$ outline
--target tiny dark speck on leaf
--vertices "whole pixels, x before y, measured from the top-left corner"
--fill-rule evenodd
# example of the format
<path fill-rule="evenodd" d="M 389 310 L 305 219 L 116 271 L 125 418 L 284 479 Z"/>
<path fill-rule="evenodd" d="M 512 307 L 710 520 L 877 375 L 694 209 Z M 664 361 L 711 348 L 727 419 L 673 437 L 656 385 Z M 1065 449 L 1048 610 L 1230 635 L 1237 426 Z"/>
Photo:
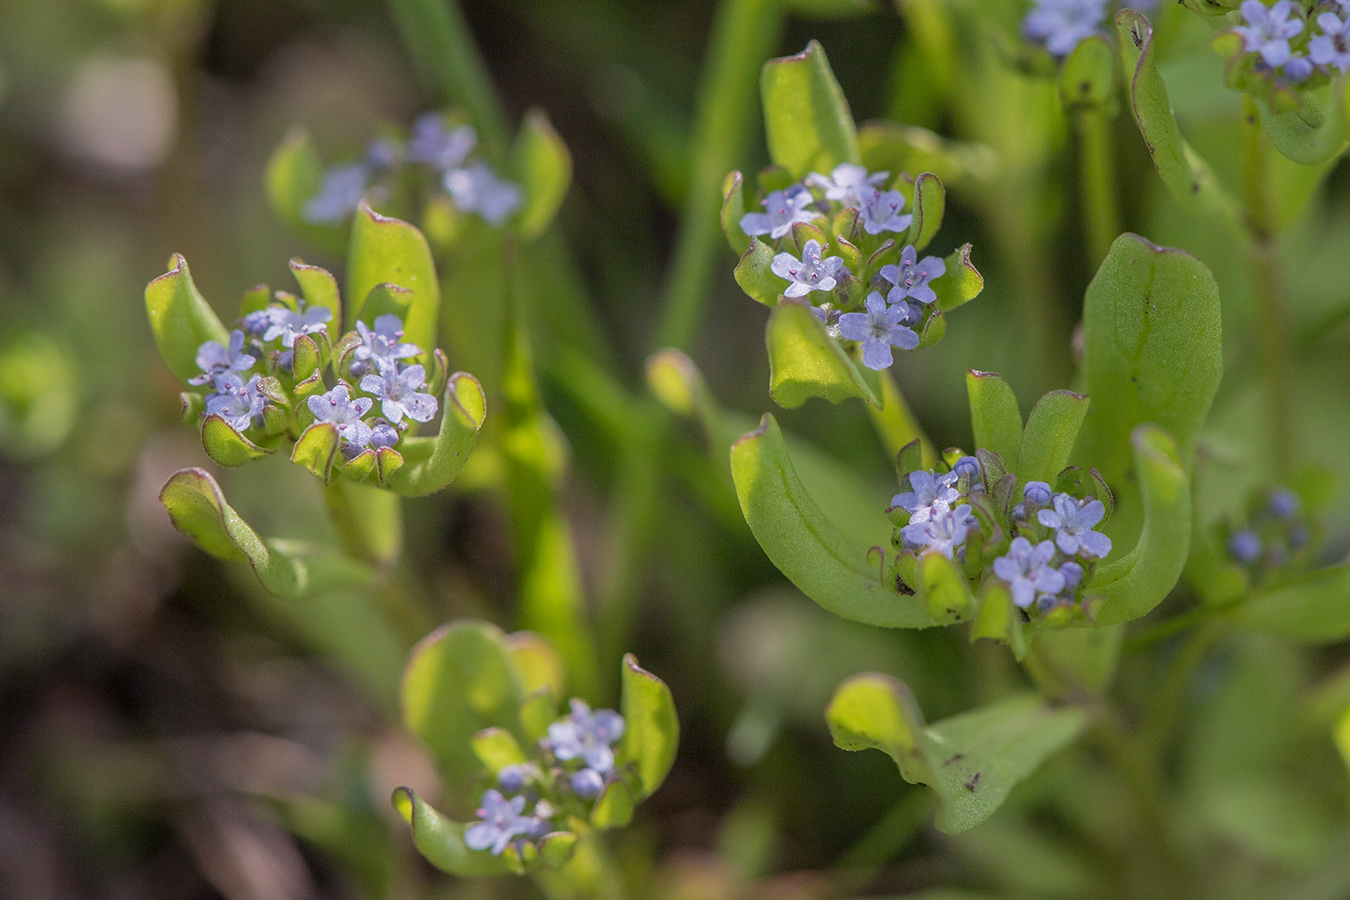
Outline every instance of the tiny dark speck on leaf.
<path fill-rule="evenodd" d="M 915 590 L 905 583 L 901 577 L 897 574 L 895 581 L 896 591 L 902 595 L 911 596 L 915 594 Z"/>
<path fill-rule="evenodd" d="M 965 783 L 965 788 L 972 793 L 976 791 L 982 777 L 981 773 L 976 772 L 970 780 Z"/>
<path fill-rule="evenodd" d="M 965 758 L 965 754 L 961 753 L 956 753 L 942 764 L 944 767 L 948 766 Z"/>
<path fill-rule="evenodd" d="M 1090 93 L 1092 85 L 1090 81 L 1085 80 L 1080 83 L 1080 92 L 1086 95 L 1086 94 Z"/>
<path fill-rule="evenodd" d="M 1194 194 L 1198 194 L 1201 189 L 1201 185 L 1197 182 L 1193 182 L 1191 186 L 1191 192 Z"/>

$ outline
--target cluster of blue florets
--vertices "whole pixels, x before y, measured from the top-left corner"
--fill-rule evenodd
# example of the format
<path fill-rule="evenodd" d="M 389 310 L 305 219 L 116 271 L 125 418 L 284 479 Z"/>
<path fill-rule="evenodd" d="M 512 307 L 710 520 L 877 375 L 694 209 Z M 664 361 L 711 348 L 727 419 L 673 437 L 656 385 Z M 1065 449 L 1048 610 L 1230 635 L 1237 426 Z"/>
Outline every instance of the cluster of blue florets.
<path fill-rule="evenodd" d="M 1017 607 L 1030 612 L 1046 613 L 1057 608 L 1077 606 L 1090 568 L 1111 552 L 1111 539 L 1095 530 L 1106 514 L 1106 504 L 1092 496 L 1076 497 L 1038 480 L 1024 483 L 1020 500 L 1012 504 L 1013 476 L 1005 474 L 999 480 L 1007 483 L 997 491 L 986 480 L 985 467 L 977 456 L 961 456 L 948 471 L 918 470 L 908 474 L 910 490 L 896 495 L 889 511 L 898 524 L 896 545 L 915 556 L 935 552 L 964 565 L 977 583 L 990 575 L 1005 582 Z M 971 548 L 991 563 L 985 568 L 968 555 Z"/>
<path fill-rule="evenodd" d="M 1239 8 L 1243 24 L 1231 29 L 1243 39 L 1243 53 L 1258 74 L 1280 78 L 1292 84 L 1303 84 L 1316 74 L 1332 75 L 1350 70 L 1350 0 L 1322 0 L 1311 5 L 1284 0 L 1268 5 L 1258 0 L 1245 0 Z"/>
<path fill-rule="evenodd" d="M 784 250 L 773 257 L 770 271 L 787 283 L 781 294 L 790 299 L 805 298 L 833 337 L 861 344 L 863 365 L 878 371 L 893 364 L 893 346 L 909 351 L 918 347 L 937 297 L 931 283 L 946 272 L 946 262 L 936 255 L 920 258 L 913 244 L 897 244 L 896 237 L 909 232 L 913 216 L 904 212 L 907 200 L 900 190 L 887 186 L 890 172 L 871 172 L 861 166 L 843 162 L 826 175 L 812 172 L 804 181 L 767 194 L 762 201 L 764 212 L 747 212 L 738 222 L 744 234 L 768 241 L 780 249 L 799 223 L 815 227 L 816 231 L 802 231 L 799 254 Z M 858 251 L 860 271 L 850 271 L 842 255 L 826 255 L 831 244 L 826 230 L 836 233 L 835 239 Z M 847 210 L 852 217 L 840 219 Z"/>
<path fill-rule="evenodd" d="M 1158 5 L 1158 0 L 1134 0 L 1130 2 L 1114 4 L 1107 0 L 1033 0 L 1032 7 L 1023 19 L 1022 30 L 1027 39 L 1043 46 L 1052 55 L 1058 58 L 1066 56 L 1084 39 L 1094 34 L 1103 33 L 1111 7 L 1130 8 L 1148 12 Z"/>
<path fill-rule="evenodd" d="M 1288 489 L 1277 487 L 1265 493 L 1252 510 L 1247 521 L 1239 527 L 1228 529 L 1226 547 L 1229 557 L 1255 575 L 1285 566 L 1309 548 L 1311 541 L 1311 527 L 1299 497 Z"/>
<path fill-rule="evenodd" d="M 593 710 L 579 698 L 570 701 L 570 713 L 548 727 L 547 736 L 537 743 L 533 760 L 505 766 L 495 773 L 496 785 L 483 793 L 477 813 L 479 819 L 465 828 L 464 839 L 468 848 L 500 855 L 514 843 L 521 852 L 524 843 L 537 842 L 550 833 L 568 829 L 568 817 L 586 818 L 588 811 L 609 783 L 620 777 L 613 748 L 625 732 L 625 719 L 612 709 Z"/>
<path fill-rule="evenodd" d="M 402 142 L 383 136 L 372 141 L 362 159 L 332 167 L 324 173 L 319 191 L 303 208 L 305 220 L 315 224 L 338 224 L 351 217 L 363 199 L 378 204 L 387 198 L 398 175 L 406 165 L 421 168 L 428 171 L 459 212 L 476 215 L 493 226 L 501 226 L 522 206 L 523 196 L 520 186 L 498 176 L 485 162 L 471 158 L 478 142 L 475 130 L 467 125 L 449 126 L 444 115 L 430 112 L 415 121 L 410 137 Z"/>

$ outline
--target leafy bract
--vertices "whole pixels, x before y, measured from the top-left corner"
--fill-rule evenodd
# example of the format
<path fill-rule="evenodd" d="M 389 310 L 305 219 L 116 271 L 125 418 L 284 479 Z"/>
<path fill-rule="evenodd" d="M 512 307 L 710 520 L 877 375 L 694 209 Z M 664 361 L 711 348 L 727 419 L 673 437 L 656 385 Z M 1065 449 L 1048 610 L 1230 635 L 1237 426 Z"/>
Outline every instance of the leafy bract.
<path fill-rule="evenodd" d="M 1343 95 L 1345 86 L 1339 81 L 1316 88 L 1298 91 L 1299 104 L 1290 109 L 1278 110 L 1262 100 L 1256 100 L 1262 125 L 1273 146 L 1289 159 L 1304 165 L 1316 166 L 1338 155 L 1346 147 L 1347 125 L 1344 105 L 1335 93 L 1338 84 Z"/>
<path fill-rule="evenodd" d="M 486 414 L 485 397 L 482 387 L 474 377 L 462 371 L 450 376 L 441 403 L 441 428 L 435 437 L 406 437 L 400 447 L 404 464 L 387 477 L 389 487 L 399 494 L 410 496 L 420 496 L 436 492 L 448 485 L 461 471 L 474 447 Z"/>
<path fill-rule="evenodd" d="M 861 157 L 856 129 L 848 104 L 831 70 L 823 48 L 812 40 L 803 52 L 794 56 L 771 60 L 765 65 L 760 79 L 769 152 L 774 162 L 788 171 L 795 180 L 812 172 L 828 173 L 841 162 L 860 164 Z"/>
<path fill-rule="evenodd" d="M 228 346 L 229 333 L 195 286 L 185 259 L 178 253 L 170 259 L 170 270 L 150 283 L 145 290 L 145 301 L 150 324 L 160 353 L 172 373 L 183 383 L 202 372 L 195 359 L 200 346 L 210 339 Z"/>
<path fill-rule="evenodd" d="M 906 781 L 929 786 L 938 797 L 937 827 L 946 833 L 959 833 L 979 825 L 1001 805 L 1015 785 L 1036 769 L 1047 757 L 1071 741 L 1084 728 L 1086 717 L 1081 709 L 1069 707 L 1054 708 L 1035 695 L 1018 695 L 928 726 L 909 688 L 901 681 L 881 674 L 863 674 L 850 679 L 839 686 L 825 714 L 836 746 L 846 750 L 879 749 L 893 758 Z"/>
<path fill-rule="evenodd" d="M 766 329 L 766 339 L 770 368 L 770 394 L 780 406 L 793 409 L 812 397 L 821 397 L 833 403 L 857 397 L 878 408 L 880 404 L 858 367 L 838 342 L 829 336 L 823 324 L 810 306 L 802 302 L 785 300 L 773 308 Z"/>
<path fill-rule="evenodd" d="M 437 345 L 437 323 L 440 306 L 440 291 L 430 250 L 422 233 L 409 223 L 380 215 L 363 202 L 354 217 L 347 261 L 347 280 L 348 316 L 344 330 L 354 329 L 357 319 L 373 324 L 364 311 L 368 295 L 379 285 L 392 284 L 410 291 L 412 296 L 403 325 L 404 340 L 426 349 Z M 425 355 L 419 360 L 429 363 Z"/>
<path fill-rule="evenodd" d="M 922 172 L 914 183 L 912 214 L 911 224 L 904 240 L 904 244 L 912 244 L 919 253 L 926 248 L 941 227 L 945 212 L 945 191 L 941 182 L 935 174 Z"/>
<path fill-rule="evenodd" d="M 1065 390 L 1055 390 L 1044 395 L 1031 410 L 1023 432 L 1015 469 L 1021 481 L 1051 482 L 1067 464 L 1081 425 L 1089 407 L 1088 397 Z"/>
<path fill-rule="evenodd" d="M 679 725 L 671 692 L 663 681 L 640 667 L 631 653 L 623 658 L 621 711 L 625 721 L 625 730 L 617 755 L 620 764 L 633 765 L 639 791 L 634 800 L 639 800 L 653 793 L 664 780 L 674 761 L 679 740 Z"/>
<path fill-rule="evenodd" d="M 1016 398 L 1010 385 L 998 374 L 969 370 L 966 377 L 975 446 L 997 453 L 1006 461 L 1015 461 L 1018 457 L 1023 435 L 1022 419 Z"/>
<path fill-rule="evenodd" d="M 447 818 L 423 801 L 417 793 L 408 787 L 399 787 L 393 792 L 392 803 L 411 828 L 415 846 L 426 859 L 442 871 L 461 876 L 478 876 L 505 874 L 510 870 L 506 859 L 488 852 L 471 850 L 464 842 L 465 825 Z"/>

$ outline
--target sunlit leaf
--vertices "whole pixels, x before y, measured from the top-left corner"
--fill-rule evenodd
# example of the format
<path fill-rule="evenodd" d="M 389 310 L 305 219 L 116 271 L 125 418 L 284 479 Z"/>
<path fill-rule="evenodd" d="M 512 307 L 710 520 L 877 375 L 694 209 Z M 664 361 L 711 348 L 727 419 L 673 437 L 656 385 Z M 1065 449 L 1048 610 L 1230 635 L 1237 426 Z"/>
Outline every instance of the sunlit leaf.
<path fill-rule="evenodd" d="M 181 381 L 186 382 L 203 371 L 196 363 L 197 352 L 204 342 L 214 340 L 226 347 L 229 342 L 229 333 L 195 286 L 185 259 L 176 253 L 170 261 L 171 270 L 148 284 L 145 293 L 147 313 L 157 346 L 169 369 Z"/>
<path fill-rule="evenodd" d="M 470 850 L 464 842 L 465 825 L 448 819 L 422 800 L 410 787 L 400 787 L 393 792 L 392 804 L 411 828 L 414 844 L 427 860 L 441 870 L 459 876 L 479 876 L 503 874 L 509 871 L 506 861 L 486 851 Z"/>
<path fill-rule="evenodd" d="M 1067 464 L 1080 428 L 1089 408 L 1089 397 L 1064 390 L 1056 390 L 1048 393 L 1040 399 L 1029 414 L 1023 434 L 1015 469 L 1020 481 L 1040 481 L 1050 483 Z"/>
<path fill-rule="evenodd" d="M 552 221 L 570 186 L 572 174 L 572 160 L 567 148 L 542 111 L 533 109 L 526 113 L 512 153 L 514 170 L 521 179 L 526 202 L 516 218 L 516 228 L 523 237 L 531 239 L 541 234 Z"/>
<path fill-rule="evenodd" d="M 408 496 L 420 496 L 442 490 L 460 473 L 472 451 L 486 414 L 486 405 L 482 387 L 472 375 L 461 372 L 451 375 L 441 402 L 440 430 L 435 437 L 406 437 L 400 445 L 403 465 L 386 477 L 389 487 L 396 492 Z"/>
<path fill-rule="evenodd" d="M 940 229 L 945 214 L 945 191 L 941 182 L 935 174 L 923 173 L 918 176 L 914 186 L 911 224 L 904 240 L 904 244 L 912 244 L 918 252 L 922 252 Z"/>
<path fill-rule="evenodd" d="M 237 431 L 218 415 L 209 415 L 202 420 L 202 442 L 205 450 L 212 460 L 221 465 L 229 467 L 238 466 L 269 454 L 272 450 L 258 446 Z"/>
<path fill-rule="evenodd" d="M 772 310 L 766 329 L 766 339 L 770 368 L 770 394 L 781 407 L 793 408 L 814 397 L 821 397 L 835 404 L 849 398 L 860 398 L 873 406 L 880 406 L 879 401 L 854 362 L 839 343 L 828 335 L 823 324 L 805 303 L 785 300 Z"/>
<path fill-rule="evenodd" d="M 428 352 L 437 345 L 437 324 L 440 306 L 440 290 L 430 250 L 423 235 L 410 223 L 380 215 L 363 203 L 355 214 L 347 260 L 347 277 L 348 317 L 343 330 L 352 330 L 357 319 L 367 320 L 362 308 L 372 290 L 382 284 L 394 284 L 413 293 L 404 324 L 404 339 Z"/>
<path fill-rule="evenodd" d="M 636 800 L 648 796 L 661 785 L 675 760 L 679 740 L 679 724 L 671 692 L 663 681 L 640 667 L 631 653 L 623 658 L 621 711 L 625 721 L 625 730 L 617 755 L 620 764 L 631 764 L 636 769 L 638 792 Z"/>
<path fill-rule="evenodd" d="M 970 370 L 966 377 L 975 446 L 997 453 L 1005 460 L 1017 460 L 1023 437 L 1022 419 L 1018 403 L 1010 385 L 1000 375 Z"/>
<path fill-rule="evenodd" d="M 831 70 L 823 48 L 814 39 L 801 54 L 772 60 L 764 65 L 761 80 L 766 132 L 771 159 L 798 180 L 811 172 L 828 173 L 841 162 L 860 164 L 861 158 L 854 122 L 846 100 Z"/>

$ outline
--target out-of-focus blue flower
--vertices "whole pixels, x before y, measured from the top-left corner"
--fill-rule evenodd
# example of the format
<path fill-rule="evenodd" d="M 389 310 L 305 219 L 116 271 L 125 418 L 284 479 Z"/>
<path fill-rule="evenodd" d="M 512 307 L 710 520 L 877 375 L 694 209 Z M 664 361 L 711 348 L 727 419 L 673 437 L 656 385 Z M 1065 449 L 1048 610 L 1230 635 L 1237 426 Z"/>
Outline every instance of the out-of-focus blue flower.
<path fill-rule="evenodd" d="M 1051 501 L 1053 491 L 1048 483 L 1039 481 L 1030 481 L 1024 487 L 1024 500 L 1029 504 L 1036 507 L 1047 506 Z"/>
<path fill-rule="evenodd" d="M 360 382 L 361 390 L 372 394 L 381 401 L 381 410 L 384 416 L 394 424 L 400 423 L 405 416 L 417 422 L 428 422 L 434 416 L 438 406 L 438 400 L 432 395 L 418 390 L 426 384 L 425 368 L 421 365 L 413 365 L 401 370 L 392 361 L 382 366 L 379 373 L 365 375 Z"/>
<path fill-rule="evenodd" d="M 850 163 L 841 163 L 834 168 L 829 176 L 813 173 L 807 176 L 807 182 L 824 190 L 826 199 L 838 202 L 847 207 L 859 207 L 871 196 L 881 190 L 881 186 L 889 176 L 889 172 L 869 173 L 865 167 Z"/>
<path fill-rule="evenodd" d="M 473 127 L 465 125 L 451 129 L 447 128 L 443 116 L 437 113 L 426 113 L 414 122 L 407 149 L 407 157 L 410 162 L 426 165 L 442 173 L 461 166 L 478 141 Z"/>
<path fill-rule="evenodd" d="M 1057 57 L 1066 56 L 1082 39 L 1099 32 L 1106 17 L 1107 0 L 1035 0 L 1035 4 L 1025 17 L 1022 24 L 1023 34 L 1030 40 L 1044 45 L 1049 53 Z"/>
<path fill-rule="evenodd" d="M 1008 553 L 993 560 L 993 570 L 995 575 L 1009 584 L 1014 603 L 1021 608 L 1028 608 L 1035 599 L 1037 593 L 1056 594 L 1065 587 L 1065 577 L 1050 565 L 1056 551 L 1055 543 L 1047 539 L 1034 546 L 1026 537 L 1017 537 L 1011 543 Z"/>
<path fill-rule="evenodd" d="M 970 529 L 977 526 L 978 522 L 971 512 L 971 507 L 964 504 L 953 509 L 935 511 L 931 518 L 921 523 L 908 525 L 902 529 L 902 537 L 909 546 L 938 552 L 949 559 L 954 559 L 957 551 L 963 547 Z"/>
<path fill-rule="evenodd" d="M 459 211 L 476 214 L 493 226 L 499 226 L 518 210 L 523 201 L 523 194 L 516 184 L 500 178 L 486 165 L 476 162 L 464 168 L 452 169 L 444 175 L 444 184 Z"/>
<path fill-rule="evenodd" d="M 393 169 L 400 161 L 402 154 L 402 149 L 399 143 L 388 137 L 377 137 L 368 144 L 365 155 L 366 161 L 372 172 L 383 172 Z"/>
<path fill-rule="evenodd" d="M 580 758 L 587 767 L 601 774 L 609 772 L 614 766 L 613 744 L 623 736 L 625 728 L 624 718 L 614 710 L 602 709 L 593 712 L 584 701 L 574 698 L 570 702 L 571 712 L 569 716 L 550 725 L 548 729 L 548 741 L 555 757 L 562 762 Z"/>
<path fill-rule="evenodd" d="M 1300 509 L 1300 502 L 1298 496 L 1287 489 L 1277 488 L 1270 492 L 1268 507 L 1272 515 L 1277 518 L 1287 520 L 1292 518 L 1298 514 Z"/>
<path fill-rule="evenodd" d="M 235 431 L 241 432 L 250 427 L 255 417 L 262 413 L 267 399 L 258 389 L 259 375 L 255 374 L 246 382 L 237 372 L 227 371 L 217 375 L 214 380 L 215 393 L 206 397 L 205 414 L 221 416 Z"/>
<path fill-rule="evenodd" d="M 256 364 L 255 356 L 242 352 L 245 336 L 242 330 L 236 329 L 231 332 L 228 348 L 213 340 L 206 341 L 200 346 L 195 360 L 198 366 L 203 370 L 203 374 L 189 379 L 189 385 L 202 385 L 214 381 L 215 377 L 226 372 L 246 372 Z"/>
<path fill-rule="evenodd" d="M 1060 565 L 1058 571 L 1063 576 L 1065 584 L 1065 589 L 1071 591 L 1076 590 L 1083 580 L 1085 572 L 1082 566 L 1076 562 L 1071 560 L 1065 562 Z"/>
<path fill-rule="evenodd" d="M 370 168 L 363 161 L 331 167 L 323 175 L 319 191 L 304 207 L 303 216 L 309 223 L 333 225 L 344 221 L 354 214 L 368 190 L 371 174 Z"/>
<path fill-rule="evenodd" d="M 474 850 L 488 850 L 495 856 L 501 854 L 515 837 L 532 833 L 535 820 L 522 814 L 526 801 L 525 796 L 517 796 L 508 800 L 496 789 L 488 789 L 483 795 L 477 814 L 481 820 L 471 824 L 464 830 L 465 845 Z"/>
<path fill-rule="evenodd" d="M 905 197 L 898 191 L 890 191 L 873 191 L 871 195 L 864 199 L 860 209 L 859 218 L 866 232 L 873 235 L 886 231 L 899 233 L 908 230 L 913 216 L 899 214 L 905 204 Z"/>
<path fill-rule="evenodd" d="M 497 781 L 502 790 L 510 794 L 515 794 L 521 792 L 529 782 L 532 774 L 530 764 L 513 764 L 502 767 L 497 773 Z"/>
<path fill-rule="evenodd" d="M 1244 38 L 1246 51 L 1258 53 L 1267 66 L 1277 69 L 1290 62 L 1292 55 L 1289 39 L 1299 34 L 1304 28 L 1303 20 L 1293 15 L 1294 8 L 1292 0 L 1281 0 L 1268 7 L 1258 0 L 1244 0 L 1239 8 L 1246 25 L 1234 27 L 1233 31 Z"/>
<path fill-rule="evenodd" d="M 931 280 L 945 274 L 945 260 L 935 256 L 926 257 L 919 262 L 917 252 L 912 244 L 903 249 L 899 265 L 886 265 L 880 271 L 880 277 L 894 286 L 887 293 L 888 302 L 895 304 L 908 297 L 925 304 L 936 301 L 936 294 L 930 285 Z"/>
<path fill-rule="evenodd" d="M 905 318 L 905 309 L 894 307 L 888 307 L 881 295 L 873 291 L 866 299 L 866 313 L 849 313 L 841 315 L 838 322 L 839 332 L 843 338 L 862 342 L 863 365 L 874 370 L 889 368 L 893 362 L 892 345 L 908 350 L 916 348 L 920 342 L 916 332 L 902 324 Z"/>
<path fill-rule="evenodd" d="M 361 419 L 372 407 L 373 399 L 364 397 L 351 400 L 348 385 L 341 383 L 325 394 L 310 397 L 307 402 L 309 408 L 316 418 L 316 422 L 333 424 L 341 438 L 347 442 L 359 447 L 368 445 L 372 436 L 372 428 Z"/>
<path fill-rule="evenodd" d="M 1102 558 L 1109 554 L 1112 544 L 1108 537 L 1091 529 L 1105 516 L 1105 506 L 1100 500 L 1090 499 L 1081 502 L 1066 493 L 1058 493 L 1052 499 L 1053 508 L 1040 510 L 1037 517 L 1041 525 L 1056 529 L 1055 544 L 1067 555 L 1079 554 L 1086 558 Z"/>
<path fill-rule="evenodd" d="M 935 512 L 947 509 L 959 499 L 959 492 L 953 487 L 958 477 L 954 471 L 939 475 L 927 470 L 917 470 L 910 473 L 909 480 L 912 490 L 895 495 L 890 504 L 894 507 L 900 507 L 910 513 L 909 524 L 919 524 L 930 519 Z"/>
<path fill-rule="evenodd" d="M 773 274 L 791 282 L 783 293 L 786 297 L 797 298 L 817 290 L 829 292 L 836 288 L 838 275 L 844 268 L 842 257 L 836 256 L 821 259 L 822 248 L 819 241 L 811 238 L 803 247 L 803 256 L 800 260 L 787 252 L 781 252 L 774 257 L 770 267 Z"/>
<path fill-rule="evenodd" d="M 745 213 L 739 223 L 743 232 L 751 237 L 767 235 L 774 241 L 789 233 L 793 224 L 800 222 L 806 223 L 819 218 L 820 214 L 808 208 L 813 201 L 811 194 L 798 184 L 783 190 L 770 192 L 763 201 L 765 213 Z"/>
<path fill-rule="evenodd" d="M 1262 550 L 1262 542 L 1258 534 L 1253 529 L 1241 529 L 1231 535 L 1228 544 L 1228 551 L 1232 557 L 1242 563 L 1249 564 L 1260 558 Z"/>
<path fill-rule="evenodd" d="M 572 775 L 570 782 L 573 792 L 583 799 L 589 800 L 598 797 L 604 788 L 604 778 L 602 774 L 590 768 L 584 768 Z"/>

